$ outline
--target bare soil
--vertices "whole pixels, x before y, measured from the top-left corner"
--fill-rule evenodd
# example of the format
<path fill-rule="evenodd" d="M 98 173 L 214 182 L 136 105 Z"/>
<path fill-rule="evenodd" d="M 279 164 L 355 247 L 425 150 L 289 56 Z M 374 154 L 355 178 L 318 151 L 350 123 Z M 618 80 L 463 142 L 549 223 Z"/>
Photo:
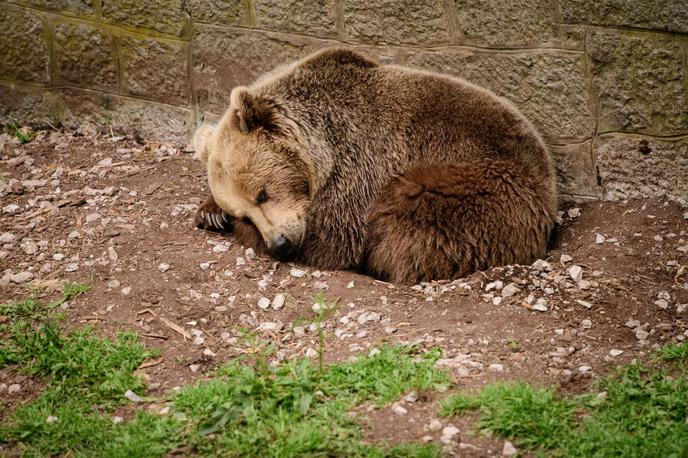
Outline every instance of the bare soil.
<path fill-rule="evenodd" d="M 212 375 L 213 370 L 236 355 L 256 351 L 251 334 L 275 344 L 274 360 L 318 353 L 319 344 L 312 307 L 319 292 L 334 306 L 325 313 L 325 362 L 347 359 L 388 343 L 410 342 L 445 350 L 440 365 L 450 368 L 459 390 L 472 390 L 494 381 L 523 379 L 576 392 L 588 389 L 593 380 L 608 373 L 616 366 L 648 353 L 655 346 L 688 337 L 688 214 L 676 204 L 659 200 L 587 203 L 571 211 L 564 205 L 557 242 L 544 265 L 499 267 L 466 278 L 412 286 L 387 284 L 352 272 L 324 271 L 282 263 L 249 252 L 231 237 L 194 229 L 193 211 L 208 193 L 204 167 L 182 148 L 118 137 L 83 126 L 78 132 L 45 132 L 23 146 L 5 138 L 0 143 L 0 234 L 12 233 L 0 247 L 0 303 L 27 298 L 32 288 L 55 285 L 54 280 L 89 283 L 93 290 L 68 303 L 66 325 L 76 328 L 91 324 L 99 335 L 112 336 L 123 330 L 134 330 L 148 346 L 161 349 L 153 364 L 139 371 L 149 381 L 149 396 L 163 396 L 175 387 Z M 438 393 L 421 394 L 416 402 L 401 402 L 409 413 L 401 418 L 389 408 L 361 412 L 369 440 L 389 442 L 439 440 L 441 433 L 427 431 L 428 422 L 437 416 Z M 0 419 L 17 404 L 33 397 L 42 385 L 25 377 L 15 368 L 0 369 L 0 395 L 6 407 Z M 455 453 L 482 456 L 501 452 L 500 442 L 467 434 L 468 422 L 452 422 L 462 430 Z M 271 301 L 280 293 L 287 298 L 281 309 L 259 307 L 261 297 Z M 30 271 L 34 279 L 20 284 L 10 280 L 10 275 Z M 9 396 L 7 386 L 18 382 L 23 389 Z M 515 294 L 508 296 L 499 289 L 510 284 Z M 582 279 L 576 278 L 575 267 L 581 267 Z"/>

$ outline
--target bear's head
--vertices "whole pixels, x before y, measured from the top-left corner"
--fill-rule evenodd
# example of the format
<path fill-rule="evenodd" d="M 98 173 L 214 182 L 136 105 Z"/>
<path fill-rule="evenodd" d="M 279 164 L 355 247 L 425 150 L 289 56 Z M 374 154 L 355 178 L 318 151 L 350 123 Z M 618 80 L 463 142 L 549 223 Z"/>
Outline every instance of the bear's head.
<path fill-rule="evenodd" d="M 312 162 L 297 124 L 291 120 L 287 109 L 276 100 L 245 87 L 236 87 L 231 94 L 230 107 L 216 127 L 201 125 L 194 134 L 193 144 L 197 157 L 206 162 L 210 189 L 217 204 L 227 213 L 235 218 L 249 220 L 260 232 L 271 254 L 278 259 L 293 258 L 304 238 L 307 215 L 315 189 L 315 176 Z"/>

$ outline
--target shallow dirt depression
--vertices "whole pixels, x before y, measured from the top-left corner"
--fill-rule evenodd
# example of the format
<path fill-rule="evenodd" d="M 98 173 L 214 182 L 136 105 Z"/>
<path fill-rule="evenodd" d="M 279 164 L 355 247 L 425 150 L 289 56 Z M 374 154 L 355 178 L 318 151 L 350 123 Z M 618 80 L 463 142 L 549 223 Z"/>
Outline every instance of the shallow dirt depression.
<path fill-rule="evenodd" d="M 273 362 L 302 355 L 315 359 L 322 348 L 325 364 L 368 353 L 385 344 L 412 343 L 444 350 L 438 366 L 449 368 L 457 390 L 474 389 L 494 381 L 522 380 L 557 386 L 567 393 L 588 390 L 592 381 L 666 343 L 683 341 L 688 335 L 688 211 L 671 201 L 655 199 L 563 205 L 557 241 L 547 258 L 528 266 L 507 266 L 476 273 L 467 278 L 409 286 L 392 285 L 350 272 L 319 271 L 303 266 L 275 262 L 242 247 L 233 238 L 193 229 L 193 212 L 207 193 L 204 168 L 183 147 L 118 136 L 83 125 L 78 131 L 42 131 L 26 145 L 3 134 L 0 161 L 0 227 L 1 303 L 20 301 L 34 292 L 39 298 L 66 281 L 90 284 L 93 289 L 61 306 L 67 329 L 92 325 L 97 335 L 111 337 L 124 330 L 134 330 L 145 344 L 160 351 L 153 364 L 139 371 L 148 384 L 147 396 L 163 398 L 177 387 L 210 377 L 214 370 L 234 357 L 252 351 L 240 340 L 248 331 L 274 345 Z M 438 441 L 440 432 L 427 432 L 427 423 L 436 417 L 438 394 L 431 394 L 405 404 L 408 414 L 400 417 L 390 406 L 367 413 L 366 439 L 373 441 L 418 441 L 428 434 Z M 43 384 L 14 365 L 0 369 L 1 418 L 40 393 Z M 497 439 L 465 436 L 462 441 L 477 448 L 479 457 L 502 449 Z M 317 330 L 313 304 L 322 300 L 331 307 L 322 320 L 323 340 Z"/>

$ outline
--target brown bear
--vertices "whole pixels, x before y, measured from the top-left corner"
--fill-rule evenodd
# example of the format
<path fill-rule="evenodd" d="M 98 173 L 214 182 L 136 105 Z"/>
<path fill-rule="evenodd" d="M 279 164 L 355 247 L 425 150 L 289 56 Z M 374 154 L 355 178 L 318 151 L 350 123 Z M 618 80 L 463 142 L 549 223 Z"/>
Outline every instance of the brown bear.
<path fill-rule="evenodd" d="M 555 218 L 557 195 L 552 158 L 533 125 L 509 102 L 480 87 L 454 77 L 390 65 L 382 65 L 352 50 L 330 49 L 319 52 L 269 74 L 248 87 L 236 87 L 231 91 L 230 105 L 217 127 L 201 126 L 193 138 L 198 157 L 206 161 L 212 197 L 198 210 L 197 221 L 200 226 L 236 231 L 241 241 L 281 259 L 290 259 L 323 269 L 355 269 L 387 281 L 402 282 L 455 278 L 487 267 L 515 263 L 529 263 L 544 255 Z"/>

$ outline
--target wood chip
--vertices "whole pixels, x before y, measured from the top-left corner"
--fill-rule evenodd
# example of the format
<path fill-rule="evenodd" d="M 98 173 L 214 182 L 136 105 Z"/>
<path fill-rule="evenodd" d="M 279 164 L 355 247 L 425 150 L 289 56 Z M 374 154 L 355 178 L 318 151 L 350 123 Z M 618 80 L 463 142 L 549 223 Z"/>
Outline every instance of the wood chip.
<path fill-rule="evenodd" d="M 164 358 L 160 358 L 160 359 L 144 362 L 136 369 L 139 370 L 155 366 L 161 364 L 164 360 Z"/>
<path fill-rule="evenodd" d="M 158 317 L 166 326 L 185 337 L 185 339 L 191 339 L 192 337 L 189 332 L 188 332 L 182 327 L 164 317 Z"/>

